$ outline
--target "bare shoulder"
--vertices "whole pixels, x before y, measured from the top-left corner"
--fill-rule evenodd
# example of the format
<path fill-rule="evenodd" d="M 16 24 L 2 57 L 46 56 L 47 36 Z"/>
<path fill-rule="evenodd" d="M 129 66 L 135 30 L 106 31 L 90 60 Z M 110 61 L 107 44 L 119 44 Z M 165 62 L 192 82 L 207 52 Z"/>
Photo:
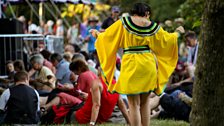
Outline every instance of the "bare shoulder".
<path fill-rule="evenodd" d="M 95 90 L 99 90 L 98 89 L 102 92 L 103 88 L 103 86 L 100 80 L 101 79 L 96 78 L 98 79 L 94 79 L 91 87 L 93 91 Z"/>

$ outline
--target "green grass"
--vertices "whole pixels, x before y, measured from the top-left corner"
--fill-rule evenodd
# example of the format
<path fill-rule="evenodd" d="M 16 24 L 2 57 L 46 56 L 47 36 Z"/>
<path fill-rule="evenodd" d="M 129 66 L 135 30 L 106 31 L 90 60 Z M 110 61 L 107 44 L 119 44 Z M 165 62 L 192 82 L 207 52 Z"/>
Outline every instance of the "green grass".
<path fill-rule="evenodd" d="M 154 119 L 150 121 L 152 122 L 151 123 L 150 126 L 190 126 L 190 124 L 186 122 L 182 121 L 168 120 L 161 120 Z M 125 124 L 118 124 L 110 123 L 107 123 L 99 125 L 100 126 L 128 126 Z M 76 124 L 72 125 L 62 125 L 65 126 L 86 126 L 88 125 L 83 125 Z"/>
<path fill-rule="evenodd" d="M 168 120 L 160 120 L 155 119 L 151 120 L 150 126 L 189 126 L 189 123 L 182 121 Z M 124 124 L 117 124 L 109 123 L 107 124 L 103 124 L 99 126 L 128 126 Z"/>
<path fill-rule="evenodd" d="M 182 121 L 168 120 L 161 120 L 154 119 L 150 121 L 152 122 L 151 123 L 150 126 L 190 126 L 190 124 L 186 122 Z M 97 126 L 128 126 L 125 124 L 120 124 L 110 123 L 106 123 L 104 124 L 98 125 L 97 123 Z M 63 125 L 63 124 L 61 125 L 53 125 L 56 126 L 89 126 L 87 125 L 74 124 L 68 125 L 70 124 Z"/>
<path fill-rule="evenodd" d="M 186 122 L 182 121 L 168 120 L 159 120 L 153 119 L 155 120 L 151 120 L 151 125 L 149 126 L 190 126 L 190 124 Z"/>

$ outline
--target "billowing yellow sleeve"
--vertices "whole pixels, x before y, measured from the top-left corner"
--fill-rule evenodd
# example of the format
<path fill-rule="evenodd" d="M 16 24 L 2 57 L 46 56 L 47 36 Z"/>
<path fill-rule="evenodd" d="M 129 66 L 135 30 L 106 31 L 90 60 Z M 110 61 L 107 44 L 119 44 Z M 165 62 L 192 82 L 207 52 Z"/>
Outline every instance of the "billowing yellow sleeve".
<path fill-rule="evenodd" d="M 116 64 L 116 54 L 119 47 L 121 43 L 122 31 L 123 30 L 122 23 L 119 19 L 117 22 L 116 22 L 105 30 L 105 32 L 99 34 L 97 39 L 95 45 L 97 52 L 98 57 L 102 71 L 103 77 L 105 82 L 111 86 L 113 77 L 114 77 L 114 73 Z"/>
<path fill-rule="evenodd" d="M 156 94 L 161 94 L 164 90 L 170 76 L 173 72 L 176 66 L 178 59 L 178 42 L 177 44 L 178 33 L 169 33 L 163 30 L 162 27 L 158 31 L 153 38 L 153 42 L 150 46 L 156 56 L 158 63 L 158 77 L 157 88 L 155 91 Z"/>

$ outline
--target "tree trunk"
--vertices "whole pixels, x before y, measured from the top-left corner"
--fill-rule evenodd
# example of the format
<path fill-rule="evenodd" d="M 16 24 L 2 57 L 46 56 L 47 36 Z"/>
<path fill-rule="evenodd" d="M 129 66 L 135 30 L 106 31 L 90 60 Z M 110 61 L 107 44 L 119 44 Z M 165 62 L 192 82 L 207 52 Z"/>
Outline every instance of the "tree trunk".
<path fill-rule="evenodd" d="M 195 76 L 196 74 L 193 92 L 193 99 L 192 110 L 190 119 L 192 126 L 224 126 L 224 57 L 223 59 L 224 53 L 224 0 L 205 0 L 205 10 L 203 14 L 203 18 L 201 30 L 201 35 L 199 52 L 197 66 Z"/>

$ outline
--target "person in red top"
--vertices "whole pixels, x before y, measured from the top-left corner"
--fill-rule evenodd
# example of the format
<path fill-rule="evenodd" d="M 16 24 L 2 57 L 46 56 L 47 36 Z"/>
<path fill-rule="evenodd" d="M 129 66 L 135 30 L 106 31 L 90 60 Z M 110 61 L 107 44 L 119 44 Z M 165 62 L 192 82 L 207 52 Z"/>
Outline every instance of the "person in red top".
<path fill-rule="evenodd" d="M 93 80 L 98 78 L 94 73 L 89 70 L 88 66 L 82 66 L 81 68 L 80 66 L 80 71 L 84 71 L 79 75 L 77 82 L 78 84 L 73 86 L 73 88 L 62 85 L 58 86 L 57 88 L 65 92 L 58 93 L 56 97 L 48 103 L 46 105 L 42 106 L 44 109 L 48 110 L 54 105 L 68 105 L 72 106 L 78 104 L 82 103 L 81 102 L 86 100 L 90 91 L 90 86 L 91 88 L 92 82 Z M 73 69 L 74 65 L 74 63 L 72 62 L 69 67 L 70 70 Z"/>
<path fill-rule="evenodd" d="M 96 121 L 98 123 L 102 123 L 107 121 L 110 117 L 116 104 L 117 104 L 128 124 L 130 124 L 130 121 L 128 115 L 127 109 L 123 101 L 122 97 L 118 94 L 111 94 L 107 92 L 107 88 L 106 84 L 93 73 L 89 70 L 87 64 L 82 60 L 77 60 L 73 61 L 70 65 L 70 70 L 77 75 L 79 75 L 78 84 L 77 88 L 73 88 L 73 94 L 76 91 L 76 93 L 79 92 L 79 98 L 73 96 L 65 93 L 59 93 L 56 98 L 55 98 L 50 102 L 46 105 L 43 107 L 47 110 L 54 105 L 63 104 L 67 104 L 74 105 L 81 104 L 81 101 L 85 101 L 85 104 L 78 110 L 72 113 L 71 119 L 70 119 L 72 123 L 86 124 L 90 123 L 90 125 L 95 125 Z M 82 90 L 77 90 L 75 89 L 80 89 Z"/>
<path fill-rule="evenodd" d="M 117 104 L 128 124 L 130 124 L 130 121 L 128 115 L 127 109 L 123 101 L 123 100 L 119 94 L 111 94 L 107 92 L 107 88 L 106 84 L 101 80 L 103 79 L 95 78 L 90 86 L 90 90 L 88 94 L 87 100 L 85 102 L 84 106 L 82 107 L 78 110 L 73 113 L 71 117 L 71 121 L 74 123 L 85 124 L 95 125 L 97 121 L 97 123 L 102 123 L 107 121 L 110 117 L 116 104 Z M 70 68 L 71 71 L 78 75 L 80 75 L 86 71 L 82 69 L 88 67 L 86 63 L 84 61 L 80 60 L 76 60 L 71 63 Z"/>
<path fill-rule="evenodd" d="M 73 113 L 73 120 L 77 121 L 80 124 L 86 124 L 90 122 L 94 122 L 101 123 L 106 122 L 110 117 L 116 104 L 118 103 L 119 98 L 119 94 L 111 94 L 108 92 L 107 91 L 107 87 L 105 83 L 100 83 L 104 81 L 101 80 L 100 82 L 96 81 L 95 83 L 97 84 L 92 85 L 91 90 L 95 90 L 97 92 L 91 91 L 88 95 L 88 97 L 83 107 L 81 108 L 77 111 Z M 99 94 L 100 92 L 101 94 L 101 95 Z M 93 115 L 92 113 L 93 111 Z"/>

